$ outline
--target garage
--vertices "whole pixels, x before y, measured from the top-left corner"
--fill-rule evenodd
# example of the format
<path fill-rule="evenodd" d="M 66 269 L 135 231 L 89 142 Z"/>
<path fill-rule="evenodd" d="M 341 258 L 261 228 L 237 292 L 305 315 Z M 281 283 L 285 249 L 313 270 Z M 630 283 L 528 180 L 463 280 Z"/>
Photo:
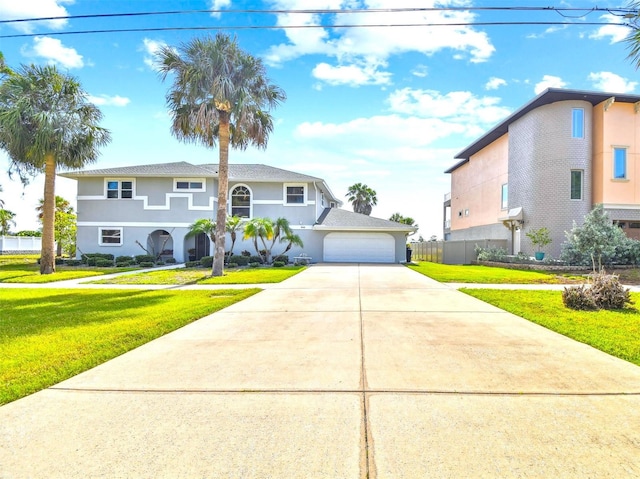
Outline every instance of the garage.
<path fill-rule="evenodd" d="M 395 240 L 392 235 L 385 233 L 357 232 L 350 233 L 340 232 L 333 232 L 327 234 L 324 239 L 323 257 L 323 261 L 327 262 L 380 263 L 395 263 Z"/>

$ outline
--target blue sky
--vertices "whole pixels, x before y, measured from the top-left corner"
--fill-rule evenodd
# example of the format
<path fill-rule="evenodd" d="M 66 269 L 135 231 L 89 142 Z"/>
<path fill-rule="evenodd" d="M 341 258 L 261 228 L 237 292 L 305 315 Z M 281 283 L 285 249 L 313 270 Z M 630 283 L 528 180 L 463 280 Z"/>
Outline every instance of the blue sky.
<path fill-rule="evenodd" d="M 549 86 L 617 93 L 640 93 L 640 76 L 627 57 L 627 47 L 621 40 L 630 32 L 626 26 L 586 26 L 586 22 L 622 23 L 624 19 L 603 11 L 587 13 L 595 4 L 584 0 L 509 2 L 458 0 L 287 0 L 258 1 L 212 0 L 167 1 L 77 0 L 0 0 L 0 20 L 99 14 L 185 10 L 224 10 L 377 9 L 428 7 L 465 7 L 454 11 L 353 13 L 338 15 L 237 13 L 233 12 L 59 20 L 0 24 L 0 35 L 35 34 L 29 37 L 0 38 L 0 49 L 9 65 L 52 63 L 77 77 L 104 114 L 103 126 L 111 130 L 113 139 L 91 168 L 183 161 L 198 163 L 217 162 L 218 151 L 181 143 L 171 136 L 165 97 L 170 82 L 162 83 L 153 65 L 153 53 L 161 44 L 176 45 L 216 31 L 158 31 L 56 35 L 52 33 L 105 29 L 212 26 L 273 26 L 273 29 L 230 29 L 245 50 L 264 59 L 270 78 L 287 92 L 288 100 L 273 112 L 276 126 L 266 150 L 230 151 L 231 163 L 262 163 L 324 178 L 336 196 L 343 198 L 349 185 L 361 181 L 377 191 L 378 203 L 371 216 L 387 218 L 395 212 L 415 218 L 425 239 L 442 236 L 442 202 L 451 178 L 442 172 L 457 161 L 453 157 L 480 135 Z M 37 228 L 35 207 L 42 196 L 42 179 L 37 177 L 27 189 L 0 172 L 5 207 L 17 213 L 17 230 Z M 465 10 L 472 7 L 505 6 L 581 8 L 586 10 L 565 12 L 569 19 L 554 11 L 517 11 Z M 480 26 L 473 23 L 498 21 L 569 21 L 570 25 L 524 25 Z M 74 202 L 75 182 L 59 178 L 56 192 Z M 330 28 L 344 23 L 396 25 L 376 28 Z M 445 21 L 468 25 L 443 27 L 405 26 L 417 23 L 441 23 Z M 624 8 L 628 2 L 598 1 L 600 8 Z M 323 28 L 276 28 L 286 25 L 323 25 Z M 8 168 L 7 156 L 0 152 L 0 171 Z"/>

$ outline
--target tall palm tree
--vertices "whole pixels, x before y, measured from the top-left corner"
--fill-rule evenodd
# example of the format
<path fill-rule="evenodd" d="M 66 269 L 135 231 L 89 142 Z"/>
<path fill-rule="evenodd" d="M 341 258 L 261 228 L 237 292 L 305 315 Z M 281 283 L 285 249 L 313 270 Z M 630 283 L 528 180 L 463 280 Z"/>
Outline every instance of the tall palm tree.
<path fill-rule="evenodd" d="M 99 148 L 110 141 L 110 132 L 97 124 L 102 118 L 102 112 L 88 100 L 88 96 L 76 79 L 69 75 L 59 72 L 55 66 L 41 66 L 31 65 L 22 67 L 5 78 L 0 85 L 0 148 L 6 151 L 11 162 L 10 170 L 18 173 L 23 182 L 30 176 L 44 171 L 45 178 L 44 185 L 43 228 L 40 274 L 52 274 L 55 270 L 54 236 L 55 208 L 55 175 L 58 168 L 80 168 L 96 160 L 99 154 Z"/>
<path fill-rule="evenodd" d="M 389 221 L 393 221 L 398 223 L 405 224 L 411 226 L 415 226 L 417 229 L 418 225 L 416 223 L 415 225 L 415 220 L 411 217 L 405 217 L 399 213 L 393 213 L 389 219 Z"/>
<path fill-rule="evenodd" d="M 365 184 L 357 183 L 349 187 L 347 194 L 344 196 L 349 196 L 348 201 L 352 204 L 354 212 L 363 214 L 370 215 L 373 207 L 377 204 L 377 200 L 376 191 L 370 188 Z"/>
<path fill-rule="evenodd" d="M 173 84 L 166 97 L 168 106 L 172 114 L 172 133 L 181 141 L 199 143 L 212 148 L 219 142 L 218 189 L 216 244 L 212 275 L 219 276 L 223 275 L 228 189 L 228 165 L 229 147 L 244 150 L 250 144 L 259 148 L 266 148 L 269 135 L 273 129 L 273 121 L 269 111 L 287 98 L 284 91 L 270 82 L 266 75 L 266 70 L 261 60 L 256 58 L 240 49 L 235 38 L 219 33 L 213 38 L 194 39 L 176 48 L 167 46 L 158 51 L 156 58 L 160 74 L 163 82 L 170 73 L 174 75 Z"/>

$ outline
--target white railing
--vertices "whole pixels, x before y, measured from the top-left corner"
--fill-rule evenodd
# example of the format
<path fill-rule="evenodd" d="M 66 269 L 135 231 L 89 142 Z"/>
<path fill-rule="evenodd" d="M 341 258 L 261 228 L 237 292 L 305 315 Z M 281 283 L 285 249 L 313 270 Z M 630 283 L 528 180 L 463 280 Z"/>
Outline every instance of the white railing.
<path fill-rule="evenodd" d="M 444 202 L 449 201 L 451 198 L 451 193 L 449 192 L 444 195 Z"/>
<path fill-rule="evenodd" d="M 37 251 L 41 250 L 42 242 L 42 237 L 2 236 L 0 236 L 0 252 L 11 251 Z"/>

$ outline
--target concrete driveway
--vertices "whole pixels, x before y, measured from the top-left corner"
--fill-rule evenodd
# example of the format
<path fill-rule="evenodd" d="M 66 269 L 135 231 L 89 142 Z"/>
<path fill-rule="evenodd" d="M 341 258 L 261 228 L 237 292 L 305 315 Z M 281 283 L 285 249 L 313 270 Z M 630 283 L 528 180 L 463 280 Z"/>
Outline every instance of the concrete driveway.
<path fill-rule="evenodd" d="M 640 369 L 491 306 L 398 265 L 317 265 L 248 299 L 51 388 L 0 408 L 0 478 L 64 477 L 235 478 L 290 478 L 570 477 L 640 477 Z"/>

